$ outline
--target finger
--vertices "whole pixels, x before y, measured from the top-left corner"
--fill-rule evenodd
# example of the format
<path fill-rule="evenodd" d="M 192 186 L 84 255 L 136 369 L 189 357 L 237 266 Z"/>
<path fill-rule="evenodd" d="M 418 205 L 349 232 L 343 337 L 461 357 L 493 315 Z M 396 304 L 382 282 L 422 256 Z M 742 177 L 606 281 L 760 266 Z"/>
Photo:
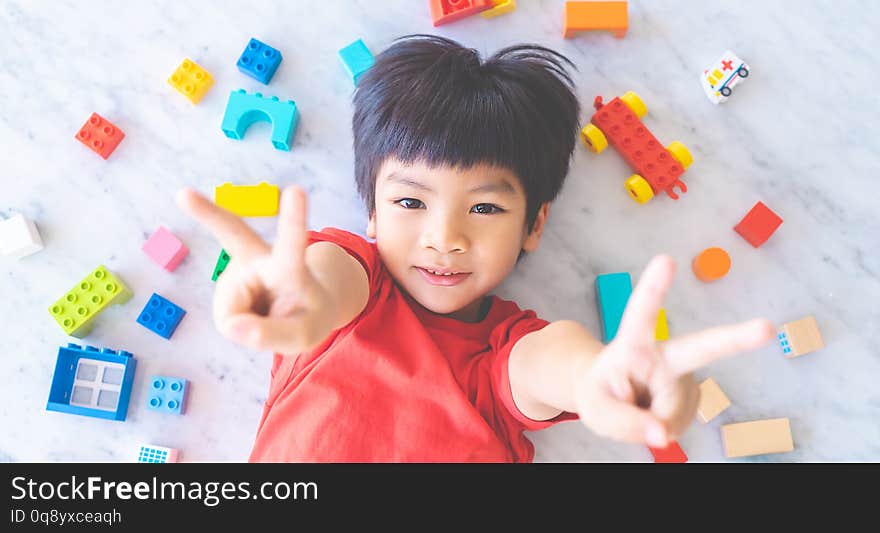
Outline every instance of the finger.
<path fill-rule="evenodd" d="M 232 339 L 236 342 L 257 351 L 267 351 L 289 355 L 295 355 L 310 348 L 319 340 L 308 337 L 308 328 L 304 327 L 304 320 L 299 312 L 292 315 L 283 317 L 275 316 L 263 316 L 252 314 L 241 315 L 230 317 L 227 326 Z"/>
<path fill-rule="evenodd" d="M 194 189 L 188 187 L 179 190 L 175 198 L 180 208 L 211 232 L 232 257 L 247 261 L 254 257 L 267 253 L 269 249 L 268 245 L 239 217 L 216 205 Z"/>
<path fill-rule="evenodd" d="M 670 439 L 676 439 L 689 427 L 695 415 L 699 397 L 699 389 L 690 373 L 674 381 L 670 386 L 654 393 L 651 403 L 651 410 L 657 417 L 663 421 L 669 433 Z"/>
<path fill-rule="evenodd" d="M 593 430 L 602 435 L 619 440 L 637 443 L 645 443 L 653 447 L 665 447 L 668 442 L 668 433 L 663 422 L 648 410 L 617 400 L 606 394 L 598 394 L 590 398 L 587 409 L 582 413 L 584 420 Z"/>
<path fill-rule="evenodd" d="M 306 194 L 300 187 L 290 186 L 285 189 L 281 196 L 277 239 L 273 246 L 272 253 L 274 263 L 292 276 L 295 281 L 302 280 L 302 271 L 305 266 L 305 252 L 308 241 L 308 236 L 306 224 L 307 216 L 307 209 Z"/>
<path fill-rule="evenodd" d="M 675 264 L 672 258 L 667 255 L 660 255 L 654 257 L 646 267 L 628 302 L 621 322 L 619 336 L 623 339 L 643 343 L 654 344 L 657 316 L 672 282 L 675 269 Z"/>
<path fill-rule="evenodd" d="M 660 346 L 661 355 L 672 373 L 679 375 L 690 373 L 719 359 L 760 347 L 775 337 L 775 328 L 771 322 L 765 319 L 755 319 L 743 323 L 712 328 L 688 335 L 668 340 Z"/>

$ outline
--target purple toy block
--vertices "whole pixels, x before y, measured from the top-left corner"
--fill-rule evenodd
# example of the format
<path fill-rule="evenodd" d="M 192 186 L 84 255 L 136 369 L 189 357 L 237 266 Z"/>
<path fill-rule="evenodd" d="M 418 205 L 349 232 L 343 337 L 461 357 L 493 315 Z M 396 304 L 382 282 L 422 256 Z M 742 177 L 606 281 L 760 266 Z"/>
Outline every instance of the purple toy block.
<path fill-rule="evenodd" d="M 188 248 L 172 233 L 162 226 L 159 227 L 142 246 L 142 250 L 155 262 L 163 268 L 169 271 L 173 271 L 188 253 Z"/>

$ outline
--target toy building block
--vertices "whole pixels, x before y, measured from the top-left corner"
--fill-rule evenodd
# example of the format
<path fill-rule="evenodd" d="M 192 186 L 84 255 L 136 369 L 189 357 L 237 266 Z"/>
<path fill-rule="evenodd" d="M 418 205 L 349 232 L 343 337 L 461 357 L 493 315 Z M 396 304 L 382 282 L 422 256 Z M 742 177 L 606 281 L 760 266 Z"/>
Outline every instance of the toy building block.
<path fill-rule="evenodd" d="M 150 387 L 147 404 L 148 409 L 168 413 L 182 415 L 184 412 L 188 395 L 188 380 L 180 378 L 161 376 L 153 376 L 150 380 Z"/>
<path fill-rule="evenodd" d="M 563 38 L 570 38 L 580 31 L 609 30 L 616 38 L 622 38 L 626 35 L 628 28 L 628 5 L 626 1 L 605 1 L 599 2 L 567 1 L 565 5 L 563 28 Z"/>
<path fill-rule="evenodd" d="M 172 233 L 162 226 L 159 227 L 142 246 L 142 250 L 156 263 L 167 271 L 173 271 L 188 253 L 188 248 Z"/>
<path fill-rule="evenodd" d="M 212 281 L 216 281 L 223 272 L 227 266 L 231 258 L 225 250 L 226 249 L 222 249 L 216 263 L 212 277 Z"/>
<path fill-rule="evenodd" d="M 692 163 L 693 158 L 685 145 L 677 141 L 664 148 L 640 119 L 647 113 L 647 107 L 636 93 L 630 91 L 604 105 L 601 96 L 597 96 L 594 102 L 595 112 L 589 124 L 582 129 L 580 136 L 586 147 L 599 154 L 611 143 L 637 173 L 631 176 L 625 183 L 626 190 L 635 201 L 641 204 L 649 201 L 656 194 L 662 191 L 675 201 L 680 197 L 675 191 L 676 186 L 682 194 L 687 192 L 687 187 L 679 178 Z"/>
<path fill-rule="evenodd" d="M 144 444 L 139 447 L 137 462 L 140 463 L 176 463 L 178 458 L 179 453 L 177 449 L 164 447 L 151 444 Z"/>
<path fill-rule="evenodd" d="M 150 299 L 138 317 L 137 322 L 165 339 L 170 339 L 182 319 L 187 312 L 183 309 L 154 292 Z"/>
<path fill-rule="evenodd" d="M 453 22 L 476 14 L 492 8 L 493 4 L 492 0 L 430 0 L 429 4 L 434 27 Z"/>
<path fill-rule="evenodd" d="M 481 17 L 488 19 L 490 19 L 500 15 L 509 13 L 515 10 L 516 6 L 516 0 L 492 0 L 493 7 L 480 13 Z"/>
<path fill-rule="evenodd" d="M 246 131 L 254 122 L 263 121 L 272 123 L 272 144 L 277 150 L 290 151 L 292 140 L 298 124 L 299 116 L 296 104 L 292 99 L 282 103 L 277 96 L 265 97 L 260 93 L 248 94 L 242 89 L 231 92 L 221 125 L 222 130 L 227 137 L 237 140 L 242 140 Z"/>
<path fill-rule="evenodd" d="M 766 206 L 766 205 L 759 201 L 753 207 L 733 229 L 738 233 L 755 248 L 760 247 L 773 234 L 784 220 Z"/>
<path fill-rule="evenodd" d="M 76 344 L 71 343 L 59 349 L 46 410 L 120 421 L 125 421 L 137 362 L 130 352 L 105 348 L 99 349 L 93 346 L 82 347 Z"/>
<path fill-rule="evenodd" d="M 666 317 L 665 309 L 661 308 L 659 311 L 655 328 L 655 340 L 660 341 L 664 341 L 669 339 L 668 323 Z"/>
<path fill-rule="evenodd" d="M 193 103 L 197 104 L 204 96 L 213 84 L 213 78 L 206 70 L 188 58 L 185 58 L 181 64 L 167 80 L 169 84 Z"/>
<path fill-rule="evenodd" d="M 662 449 L 649 447 L 649 450 L 654 458 L 654 463 L 685 463 L 689 460 L 687 456 L 676 441 L 672 441 L 666 446 L 668 447 Z"/>
<path fill-rule="evenodd" d="M 726 457 L 730 458 L 777 453 L 782 453 L 792 451 L 794 446 L 788 418 L 778 418 L 723 425 L 721 429 Z"/>
<path fill-rule="evenodd" d="M 713 247 L 704 250 L 692 260 L 692 269 L 697 278 L 705 282 L 709 282 L 717 280 L 723 277 L 729 272 L 731 265 L 731 259 L 727 252 L 721 248 Z"/>
<path fill-rule="evenodd" d="M 339 50 L 338 54 L 345 68 L 352 80 L 356 87 L 360 78 L 374 63 L 374 57 L 365 44 L 362 39 L 358 40 Z"/>
<path fill-rule="evenodd" d="M 124 132 L 108 121 L 96 113 L 93 113 L 89 119 L 77 133 L 76 138 L 96 153 L 106 160 L 119 144 L 125 136 Z"/>
<path fill-rule="evenodd" d="M 43 242 L 34 222 L 20 214 L 16 213 L 8 219 L 0 220 L 0 255 L 5 256 L 10 256 L 16 259 L 22 258 L 37 252 L 43 249 Z"/>
<path fill-rule="evenodd" d="M 94 326 L 94 320 L 107 306 L 126 303 L 131 298 L 132 293 L 124 283 L 110 272 L 103 265 L 99 265 L 66 294 L 49 307 L 49 312 L 66 334 L 76 337 L 81 338 L 88 334 Z"/>
<path fill-rule="evenodd" d="M 824 348 L 824 343 L 816 321 L 814 316 L 808 316 L 799 320 L 785 324 L 778 330 L 778 339 L 782 348 L 786 358 L 793 358 L 819 350 Z"/>
<path fill-rule="evenodd" d="M 733 88 L 749 76 L 751 67 L 728 49 L 714 65 L 704 70 L 700 80 L 707 96 L 713 104 L 723 103 L 731 96 Z"/>
<path fill-rule="evenodd" d="M 603 342 L 610 343 L 615 337 L 627 303 L 632 291 L 632 283 L 629 273 L 610 273 L 597 276 L 595 284 Z"/>
<path fill-rule="evenodd" d="M 238 60 L 236 65 L 241 72 L 251 77 L 264 84 L 268 85 L 275 72 L 283 59 L 281 53 L 276 49 L 254 38 L 251 38 L 246 48 Z"/>
<path fill-rule="evenodd" d="M 237 215 L 249 217 L 266 216 L 274 216 L 278 213 L 280 197 L 280 191 L 278 186 L 263 182 L 257 185 L 250 186 L 225 183 L 215 188 L 215 204 L 228 210 Z"/>
<path fill-rule="evenodd" d="M 704 424 L 709 422 L 730 406 L 731 402 L 716 382 L 712 378 L 708 378 L 699 384 L 700 396 L 697 412 L 698 418 Z"/>

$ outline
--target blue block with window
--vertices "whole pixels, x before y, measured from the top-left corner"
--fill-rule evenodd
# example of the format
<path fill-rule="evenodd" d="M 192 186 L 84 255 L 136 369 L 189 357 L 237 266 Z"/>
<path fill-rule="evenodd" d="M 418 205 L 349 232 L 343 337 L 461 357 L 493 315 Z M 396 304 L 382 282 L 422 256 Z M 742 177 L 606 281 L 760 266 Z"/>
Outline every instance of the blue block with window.
<path fill-rule="evenodd" d="M 120 421 L 125 421 L 137 362 L 130 352 L 105 348 L 99 349 L 93 346 L 82 347 L 76 344 L 71 343 L 59 349 L 46 410 Z"/>

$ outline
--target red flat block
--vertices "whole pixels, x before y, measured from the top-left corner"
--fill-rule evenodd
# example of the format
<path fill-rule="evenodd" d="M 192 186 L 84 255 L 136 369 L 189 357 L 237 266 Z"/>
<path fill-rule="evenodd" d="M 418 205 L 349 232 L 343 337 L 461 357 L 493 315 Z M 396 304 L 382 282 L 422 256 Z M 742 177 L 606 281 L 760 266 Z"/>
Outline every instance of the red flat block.
<path fill-rule="evenodd" d="M 654 458 L 654 463 L 685 463 L 689 459 L 676 441 L 671 441 L 667 447 L 663 449 L 653 448 L 648 447 Z"/>
<path fill-rule="evenodd" d="M 673 191 L 673 186 L 679 186 L 685 193 L 687 189 L 679 179 L 685 169 L 660 143 L 638 117 L 618 96 L 599 108 L 590 121 L 602 131 L 612 146 L 622 155 L 632 168 L 647 181 L 655 192 L 664 191 L 674 200 L 679 196 Z"/>
<path fill-rule="evenodd" d="M 125 136 L 124 132 L 108 121 L 96 113 L 93 113 L 89 119 L 79 131 L 76 136 L 77 139 L 106 160 Z"/>
<path fill-rule="evenodd" d="M 738 233 L 754 247 L 757 248 L 767 241 L 784 220 L 765 205 L 759 201 L 755 205 L 733 229 Z"/>
<path fill-rule="evenodd" d="M 456 21 L 476 14 L 491 8 L 494 6 L 492 0 L 430 0 L 430 9 L 434 27 Z"/>

